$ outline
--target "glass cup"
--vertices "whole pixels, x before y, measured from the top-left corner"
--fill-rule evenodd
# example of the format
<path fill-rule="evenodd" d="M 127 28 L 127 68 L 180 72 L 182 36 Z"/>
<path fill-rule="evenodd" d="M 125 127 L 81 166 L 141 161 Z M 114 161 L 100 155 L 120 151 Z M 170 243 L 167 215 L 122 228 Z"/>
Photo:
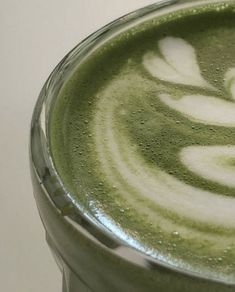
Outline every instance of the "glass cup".
<path fill-rule="evenodd" d="M 231 1 L 206 0 L 202 1 L 192 0 L 183 1 L 171 0 L 164 0 L 157 3 L 138 10 L 122 17 L 97 31 L 82 42 L 63 58 L 51 74 L 43 87 L 34 110 L 31 127 L 30 156 L 31 174 L 35 198 L 40 215 L 45 228 L 47 241 L 63 275 L 63 292 L 104 291 L 128 291 L 191 292 L 220 292 L 235 291 L 235 283 L 227 283 L 170 266 L 148 256 L 126 245 L 109 232 L 97 221 L 84 212 L 80 206 L 73 200 L 55 169 L 51 156 L 49 144 L 49 131 L 48 127 L 51 111 L 61 88 L 75 68 L 93 51 L 118 34 L 136 25 L 161 15 L 187 7 L 194 7 L 211 3 L 222 3 Z"/>

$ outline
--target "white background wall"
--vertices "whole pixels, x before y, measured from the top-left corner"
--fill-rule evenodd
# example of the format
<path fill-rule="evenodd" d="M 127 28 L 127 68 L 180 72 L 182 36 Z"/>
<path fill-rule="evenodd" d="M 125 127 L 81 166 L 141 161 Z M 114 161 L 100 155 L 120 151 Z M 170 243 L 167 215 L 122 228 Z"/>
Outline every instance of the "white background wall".
<path fill-rule="evenodd" d="M 0 291 L 7 292 L 56 292 L 61 291 L 61 276 L 45 242 L 43 229 L 38 215 L 33 197 L 29 173 L 28 152 L 29 130 L 31 115 L 39 92 L 48 75 L 65 54 L 86 36 L 112 20 L 128 12 L 157 1 L 144 0 L 28 0 L 0 0 L 0 7 L 0 154 Z"/>

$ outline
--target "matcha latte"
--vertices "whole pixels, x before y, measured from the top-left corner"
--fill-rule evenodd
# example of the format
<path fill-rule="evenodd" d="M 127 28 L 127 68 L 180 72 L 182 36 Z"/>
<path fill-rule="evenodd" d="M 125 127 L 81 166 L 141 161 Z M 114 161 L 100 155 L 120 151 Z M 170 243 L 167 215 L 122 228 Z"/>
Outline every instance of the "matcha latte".
<path fill-rule="evenodd" d="M 218 4 L 195 9 L 183 9 L 135 26 L 111 39 L 90 55 L 75 69 L 61 89 L 53 109 L 50 124 L 50 148 L 56 169 L 75 202 L 88 214 L 103 225 L 105 229 L 127 245 L 171 266 L 208 277 L 235 283 L 235 6 Z"/>

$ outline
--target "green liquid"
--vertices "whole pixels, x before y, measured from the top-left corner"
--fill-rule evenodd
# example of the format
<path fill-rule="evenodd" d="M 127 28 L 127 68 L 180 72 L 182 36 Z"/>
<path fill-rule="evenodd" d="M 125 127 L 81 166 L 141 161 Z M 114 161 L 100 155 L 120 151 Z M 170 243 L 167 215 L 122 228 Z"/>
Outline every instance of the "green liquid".
<path fill-rule="evenodd" d="M 56 168 L 69 192 L 81 207 L 127 244 L 162 261 L 184 269 L 219 279 L 231 281 L 235 281 L 235 95 L 235 7 L 211 5 L 200 10 L 187 10 L 152 20 L 121 34 L 104 45 L 89 57 L 71 76 L 62 88 L 53 110 L 50 126 L 51 150 Z"/>

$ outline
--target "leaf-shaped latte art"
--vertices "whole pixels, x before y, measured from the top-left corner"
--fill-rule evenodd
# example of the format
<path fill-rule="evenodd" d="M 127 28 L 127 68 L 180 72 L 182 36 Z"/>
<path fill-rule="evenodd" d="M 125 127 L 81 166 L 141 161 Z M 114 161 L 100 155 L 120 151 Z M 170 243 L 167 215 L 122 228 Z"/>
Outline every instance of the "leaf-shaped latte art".
<path fill-rule="evenodd" d="M 235 146 L 231 142 L 234 136 L 233 131 L 235 124 L 235 88 L 234 81 L 235 69 L 230 69 L 226 74 L 225 78 L 226 94 L 231 93 L 232 98 L 228 99 L 221 97 L 219 92 L 201 75 L 194 48 L 187 42 L 182 39 L 172 37 L 168 37 L 159 42 L 160 55 L 148 51 L 143 58 L 143 64 L 146 70 L 153 76 L 163 81 L 161 82 L 137 72 L 130 68 L 129 63 L 125 64 L 121 75 L 113 78 L 106 87 L 100 90 L 97 100 L 94 119 L 92 125 L 92 135 L 97 167 L 96 171 L 111 191 L 112 198 L 119 206 L 126 206 L 132 210 L 137 217 L 143 219 L 145 226 L 150 225 L 172 241 L 171 234 L 176 230 L 180 232 L 189 253 L 202 254 L 202 262 L 205 254 L 221 254 L 226 246 L 233 244 L 235 225 Z M 195 132 L 194 123 L 202 123 L 203 133 Z M 169 257 L 160 249 L 158 258 Z M 223 136 L 219 138 L 218 146 L 215 129 Z M 169 87 L 165 82 L 173 82 L 175 87 Z M 209 95 L 196 93 L 200 86 L 200 93 L 208 91 Z M 211 95 L 212 90 L 216 91 L 216 96 Z M 99 220 L 109 228 L 106 221 Z M 186 89 L 184 85 L 194 86 Z M 186 95 L 185 90 L 192 93 Z M 210 141 L 210 146 L 205 145 Z"/>
<path fill-rule="evenodd" d="M 154 168 L 147 165 L 144 160 L 130 143 L 128 137 L 118 131 L 115 125 L 115 110 L 118 105 L 117 101 L 110 99 L 111 92 L 117 88 L 125 88 L 127 82 L 123 81 L 117 81 L 110 85 L 110 88 L 106 88 L 102 95 L 103 97 L 99 104 L 96 112 L 95 125 L 95 139 L 96 147 L 102 171 L 104 172 L 109 184 L 117 186 L 119 190 L 134 205 L 138 201 L 138 197 L 147 199 L 154 204 L 159 207 L 172 212 L 196 222 L 207 223 L 217 226 L 235 228 L 234 214 L 235 210 L 235 199 L 221 197 L 214 193 L 195 188 L 177 179 L 161 170 L 156 164 Z M 207 210 L 210 204 L 214 207 Z M 190 152 L 189 157 L 193 158 Z M 215 213 L 219 215 L 214 216 Z"/>
<path fill-rule="evenodd" d="M 143 58 L 143 62 L 144 66 L 151 75 L 161 80 L 170 82 L 174 83 L 201 87 L 216 90 L 209 82 L 204 79 L 200 72 L 200 69 L 198 65 L 197 58 L 194 48 L 190 44 L 184 40 L 180 38 L 171 37 L 167 37 L 159 41 L 159 47 L 160 53 L 164 56 L 161 58 L 157 53 L 151 52 L 146 53 Z"/>

